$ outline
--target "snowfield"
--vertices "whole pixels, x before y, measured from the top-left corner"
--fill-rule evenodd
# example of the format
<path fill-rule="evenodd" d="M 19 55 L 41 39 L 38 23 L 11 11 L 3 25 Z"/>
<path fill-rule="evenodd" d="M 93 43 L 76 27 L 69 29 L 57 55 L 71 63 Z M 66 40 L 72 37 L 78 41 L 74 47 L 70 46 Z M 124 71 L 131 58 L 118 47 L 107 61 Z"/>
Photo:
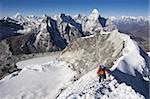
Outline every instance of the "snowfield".
<path fill-rule="evenodd" d="M 54 55 L 48 56 L 35 58 L 22 61 L 16 63 L 17 67 L 21 69 L 22 69 L 28 65 L 32 65 L 30 66 L 35 65 L 33 66 L 38 65 L 42 65 L 43 63 L 47 63 L 51 61 L 55 61 L 56 60 L 56 56 L 59 54 L 57 53 Z"/>
<path fill-rule="evenodd" d="M 76 73 L 72 71 L 72 70 L 68 68 L 68 64 L 64 62 L 58 61 L 56 59 L 52 61 L 50 60 L 49 61 L 48 63 L 44 63 L 41 65 L 33 64 L 33 62 L 36 62 L 41 61 L 41 58 L 37 58 L 31 63 L 30 63 L 31 61 L 30 60 L 22 62 L 25 66 L 26 65 L 21 71 L 22 72 L 16 72 L 6 77 L 0 81 L 0 99 L 55 99 L 59 94 L 61 91 L 61 89 L 65 88 L 66 85 L 69 84 L 73 77 Z M 46 59 L 49 57 L 44 57 L 42 59 Z M 54 56 L 51 57 L 53 58 Z M 31 64 L 33 65 L 30 65 Z"/>

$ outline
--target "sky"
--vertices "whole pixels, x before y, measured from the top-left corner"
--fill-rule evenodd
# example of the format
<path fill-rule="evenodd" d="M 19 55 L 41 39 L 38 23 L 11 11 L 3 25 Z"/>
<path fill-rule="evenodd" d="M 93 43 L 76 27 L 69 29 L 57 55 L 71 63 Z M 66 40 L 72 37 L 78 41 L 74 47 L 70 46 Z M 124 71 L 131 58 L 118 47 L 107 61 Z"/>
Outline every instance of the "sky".
<path fill-rule="evenodd" d="M 18 12 L 22 14 L 23 15 L 34 15 L 41 16 L 45 14 L 50 15 L 58 14 L 60 13 L 64 13 L 68 14 L 75 15 L 80 13 L 85 15 L 89 15 L 93 9 L 97 9 L 100 13 L 100 15 L 105 17 L 114 16 L 148 16 L 149 14 L 149 0 L 0 0 L 0 15 L 1 17 L 6 16 L 12 16 L 16 14 Z"/>

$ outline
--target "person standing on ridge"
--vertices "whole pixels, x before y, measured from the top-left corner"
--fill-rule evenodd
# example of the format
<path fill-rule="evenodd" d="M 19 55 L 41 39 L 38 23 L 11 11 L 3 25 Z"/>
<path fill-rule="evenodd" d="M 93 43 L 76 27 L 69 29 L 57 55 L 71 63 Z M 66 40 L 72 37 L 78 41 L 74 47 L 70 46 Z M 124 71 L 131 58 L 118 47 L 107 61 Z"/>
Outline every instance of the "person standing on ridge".
<path fill-rule="evenodd" d="M 107 70 L 105 66 L 101 65 L 99 65 L 97 72 L 97 74 L 99 78 L 99 82 L 100 84 L 102 78 L 103 80 L 106 79 L 106 72 L 110 78 L 110 74 Z"/>

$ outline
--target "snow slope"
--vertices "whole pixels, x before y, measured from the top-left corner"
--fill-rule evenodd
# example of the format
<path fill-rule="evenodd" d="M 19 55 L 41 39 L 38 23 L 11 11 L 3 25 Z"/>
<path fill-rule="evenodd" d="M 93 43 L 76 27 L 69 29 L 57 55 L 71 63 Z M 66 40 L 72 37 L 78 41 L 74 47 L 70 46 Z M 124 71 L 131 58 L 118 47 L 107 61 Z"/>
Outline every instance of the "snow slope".
<path fill-rule="evenodd" d="M 68 68 L 68 64 L 64 62 L 58 61 L 55 59 L 54 61 L 51 56 L 49 59 L 49 62 L 38 65 L 39 64 L 35 64 L 32 62 L 36 62 L 41 61 L 41 58 L 35 60 L 30 63 L 31 61 L 32 60 L 24 61 L 25 62 L 18 64 L 21 65 L 23 64 L 27 66 L 23 67 L 23 68 L 20 72 L 16 72 L 10 75 L 5 77 L 4 79 L 0 80 L 0 98 L 3 99 L 54 99 L 65 86 L 65 84 L 69 84 L 69 83 L 75 74 L 72 70 Z M 46 60 L 49 57 L 45 57 Z M 43 59 L 44 61 L 44 58 Z"/>
<path fill-rule="evenodd" d="M 16 64 L 18 68 L 22 69 L 27 66 L 30 65 L 30 66 L 35 65 L 42 65 L 43 63 L 47 63 L 51 61 L 55 61 L 56 59 L 57 54 L 49 56 L 35 58 L 22 61 L 21 61 L 17 63 Z"/>
<path fill-rule="evenodd" d="M 119 84 L 116 79 L 115 80 L 113 76 L 110 77 L 112 78 L 107 78 L 107 79 L 100 83 L 98 81 L 98 77 L 96 77 L 96 69 L 92 71 L 91 71 L 82 77 L 76 82 L 68 88 L 60 95 L 58 99 L 144 99 L 144 97 L 138 93 L 135 92 L 131 87 L 126 85 L 125 83 Z"/>

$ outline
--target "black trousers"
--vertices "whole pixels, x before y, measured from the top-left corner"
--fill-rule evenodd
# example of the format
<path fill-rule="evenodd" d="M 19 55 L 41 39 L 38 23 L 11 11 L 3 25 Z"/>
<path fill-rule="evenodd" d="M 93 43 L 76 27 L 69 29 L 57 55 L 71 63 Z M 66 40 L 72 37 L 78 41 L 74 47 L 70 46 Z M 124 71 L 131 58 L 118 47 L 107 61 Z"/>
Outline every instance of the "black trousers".
<path fill-rule="evenodd" d="M 99 83 L 100 83 L 102 79 L 104 79 L 102 80 L 106 79 L 106 74 L 102 75 L 99 75 Z"/>

